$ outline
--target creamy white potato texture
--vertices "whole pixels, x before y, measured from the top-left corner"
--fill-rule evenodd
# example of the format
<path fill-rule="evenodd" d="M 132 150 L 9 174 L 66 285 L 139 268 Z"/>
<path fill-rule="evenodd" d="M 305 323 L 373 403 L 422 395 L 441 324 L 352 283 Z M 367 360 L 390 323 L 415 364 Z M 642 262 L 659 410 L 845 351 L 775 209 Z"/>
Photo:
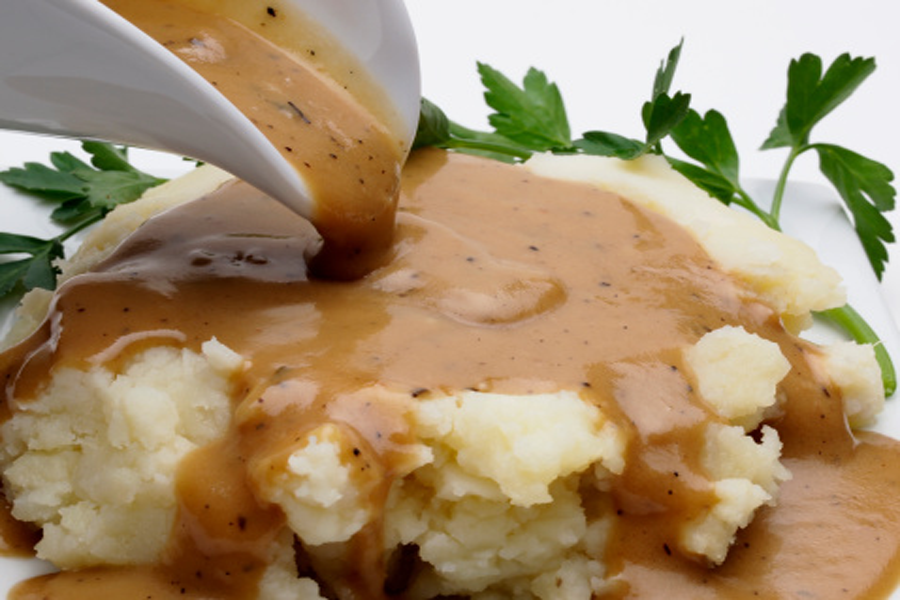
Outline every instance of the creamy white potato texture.
<path fill-rule="evenodd" d="M 400 393 L 392 401 L 405 404 L 416 433 L 416 448 L 390 492 L 383 521 L 385 550 L 414 543 L 428 569 L 409 592 L 409 598 L 459 594 L 479 598 L 589 599 L 610 584 L 600 561 L 614 514 L 604 490 L 625 467 L 628 440 L 609 417 L 574 390 L 562 389 L 522 397 L 472 390 L 428 394 L 414 400 Z M 219 436 L 231 421 L 231 381 L 244 367 L 243 359 L 213 339 L 198 354 L 173 348 L 153 348 L 133 357 L 122 373 L 112 374 L 100 366 L 88 371 L 56 371 L 38 398 L 22 403 L 1 429 L 0 471 L 16 517 L 44 528 L 37 554 L 63 568 L 154 562 L 163 551 L 175 510 L 174 473 L 181 456 Z M 725 560 L 737 530 L 747 525 L 761 505 L 777 503 L 779 486 L 792 475 L 780 462 L 781 444 L 777 431 L 763 424 L 757 439 L 749 436 L 782 401 L 776 388 L 790 367 L 776 345 L 736 327 L 722 327 L 683 351 L 692 381 L 720 419 L 706 426 L 702 462 L 715 484 L 716 503 L 683 530 L 678 551 L 718 565 Z M 522 168 L 550 177 L 583 181 L 608 189 L 662 213 L 688 228 L 725 270 L 750 283 L 797 330 L 810 323 L 810 311 L 842 305 L 844 298 L 837 273 L 820 263 L 810 249 L 718 204 L 653 157 L 627 163 L 601 158 L 538 156 Z M 313 554 L 350 538 L 376 517 L 360 495 L 345 459 L 348 443 L 339 428 L 325 425 L 311 431 L 279 470 L 257 481 L 263 500 L 282 506 L 291 530 Z M 211 166 L 203 168 L 148 193 L 144 200 L 117 209 L 64 268 L 66 278 L 88 269 L 149 216 L 214 189 L 229 177 Z M 848 343 L 825 349 L 820 365 L 844 392 L 849 420 L 857 425 L 872 421 L 884 401 L 872 348 Z M 289 540 L 281 539 L 262 585 L 265 598 L 317 598 L 316 582 L 296 576 Z M 26 300 L 14 337 L 21 337 L 43 317 L 47 296 L 39 291 Z M 392 390 L 379 388 L 365 392 L 391 398 Z"/>

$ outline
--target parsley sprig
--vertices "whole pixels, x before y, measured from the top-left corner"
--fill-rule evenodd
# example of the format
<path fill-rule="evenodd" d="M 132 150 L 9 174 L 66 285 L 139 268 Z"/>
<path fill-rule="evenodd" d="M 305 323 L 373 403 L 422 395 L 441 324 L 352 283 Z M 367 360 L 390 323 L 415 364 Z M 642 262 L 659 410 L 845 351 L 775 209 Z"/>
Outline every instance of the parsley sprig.
<path fill-rule="evenodd" d="M 141 171 L 129 163 L 126 148 L 103 142 L 89 141 L 81 143 L 83 150 L 91 156 L 90 165 L 68 152 L 53 152 L 50 157 L 51 166 L 33 162 L 0 172 L 0 182 L 15 187 L 49 203 L 55 207 L 50 218 L 65 228 L 59 235 L 46 239 L 15 233 L 0 233 L 0 254 L 17 257 L 0 263 L 0 297 L 35 288 L 55 289 L 58 270 L 53 262 L 65 256 L 64 243 L 74 235 L 100 220 L 117 205 L 135 200 L 148 189 L 166 181 Z"/>
<path fill-rule="evenodd" d="M 873 270 L 880 281 L 888 258 L 886 244 L 896 241 L 891 225 L 882 213 L 894 209 L 896 192 L 892 184 L 893 174 L 886 165 L 836 144 L 812 141 L 813 128 L 842 103 L 875 71 L 875 60 L 841 55 L 823 72 L 822 58 L 808 53 L 791 62 L 788 71 L 787 100 L 761 150 L 786 149 L 788 153 L 768 209 L 754 199 L 741 184 L 739 156 L 725 116 L 713 109 L 701 114 L 691 107 L 691 95 L 671 90 L 682 49 L 681 42 L 671 50 L 656 72 L 650 99 L 641 106 L 641 118 L 645 131 L 641 137 L 631 137 L 607 131 L 588 131 L 573 140 L 559 88 L 537 69 L 529 69 L 521 88 L 493 68 L 480 62 L 478 66 L 487 105 L 496 112 L 488 116 L 494 131 L 485 132 L 469 129 L 451 121 L 439 107 L 424 99 L 415 147 L 432 146 L 485 155 L 512 163 L 524 160 L 536 152 L 581 153 L 614 157 L 629 160 L 649 153 L 663 155 L 676 170 L 722 203 L 743 207 L 773 229 L 781 230 L 780 216 L 789 174 L 798 157 L 809 152 L 818 154 L 820 170 L 834 186 L 847 208 Z M 891 360 L 876 334 L 850 305 L 820 313 L 822 317 L 842 327 L 857 342 L 874 344 L 887 396 L 896 390 L 896 374 Z M 685 156 L 675 156 L 662 146 L 669 139 Z"/>

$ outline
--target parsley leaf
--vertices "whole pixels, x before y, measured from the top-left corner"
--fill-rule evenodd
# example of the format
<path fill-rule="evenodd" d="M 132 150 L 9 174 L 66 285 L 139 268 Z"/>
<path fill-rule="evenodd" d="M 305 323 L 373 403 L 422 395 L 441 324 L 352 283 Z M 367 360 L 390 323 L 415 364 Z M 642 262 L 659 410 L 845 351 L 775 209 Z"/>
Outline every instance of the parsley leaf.
<path fill-rule="evenodd" d="M 686 116 L 671 132 L 672 139 L 683 152 L 697 163 L 688 162 L 671 156 L 665 156 L 672 167 L 710 195 L 727 205 L 736 204 L 748 210 L 774 229 L 781 229 L 778 221 L 756 203 L 742 187 L 740 177 L 740 163 L 735 144 L 726 119 L 722 114 L 714 110 L 710 110 L 703 116 L 691 108 Z"/>
<path fill-rule="evenodd" d="M 679 44 L 672 48 L 664 61 L 662 61 L 655 75 L 652 90 L 651 98 L 655 98 L 662 94 L 669 94 L 680 59 L 684 41 L 682 38 Z"/>
<path fill-rule="evenodd" d="M 423 98 L 420 107 L 420 117 L 416 135 L 413 145 L 414 149 L 430 146 L 484 156 L 506 162 L 513 162 L 529 158 L 533 153 L 532 149 L 494 132 L 483 132 L 470 129 L 451 121 L 437 105 Z"/>
<path fill-rule="evenodd" d="M 688 114 L 690 102 L 690 95 L 679 92 L 671 96 L 663 92 L 644 104 L 642 110 L 642 117 L 646 131 L 644 141 L 605 131 L 589 131 L 584 133 L 582 138 L 574 143 L 575 147 L 587 154 L 615 157 L 626 160 L 632 160 L 649 153 L 662 154 L 661 141 L 669 135 L 674 127 L 680 123 Z"/>
<path fill-rule="evenodd" d="M 626 160 L 632 160 L 648 153 L 662 154 L 661 141 L 688 115 L 691 98 L 689 94 L 678 92 L 670 96 L 669 94 L 681 53 L 683 42 L 670 51 L 666 60 L 662 62 L 655 76 L 650 100 L 642 104 L 641 115 L 646 132 L 644 139 L 640 140 L 605 131 L 589 131 L 584 133 L 582 139 L 575 141 L 575 147 L 588 154 L 614 157 Z"/>
<path fill-rule="evenodd" d="M 450 121 L 446 114 L 437 105 L 423 97 L 420 103 L 419 119 L 415 138 L 412 146 L 413 150 L 425 147 L 445 147 L 451 138 L 450 127 Z"/>
<path fill-rule="evenodd" d="M 0 181 L 43 199 L 59 204 L 60 208 L 53 215 L 54 220 L 66 222 L 97 213 L 103 214 L 117 205 L 135 200 L 146 190 L 166 181 L 140 171 L 128 162 L 126 150 L 104 142 L 83 142 L 82 147 L 91 157 L 91 166 L 68 152 L 56 152 L 51 154 L 50 159 L 53 168 L 37 163 L 27 163 L 21 168 L 12 168 L 0 173 Z"/>
<path fill-rule="evenodd" d="M 803 146 L 808 143 L 810 133 L 813 127 L 851 95 L 876 68 L 874 58 L 853 58 L 846 54 L 839 56 L 822 76 L 822 61 L 820 57 L 807 53 L 790 63 L 788 75 L 787 100 L 769 137 L 763 144 L 762 149 Z"/>
<path fill-rule="evenodd" d="M 29 254 L 31 257 L 0 263 L 0 298 L 12 292 L 20 282 L 27 291 L 34 288 L 54 289 L 56 283 L 57 269 L 53 264 L 54 259 L 63 258 L 63 247 L 61 242 L 56 238 L 45 240 L 29 236 L 5 233 L 0 233 L 0 254 Z"/>
<path fill-rule="evenodd" d="M 28 162 L 20 168 L 13 168 L 0 173 L 0 182 L 24 190 L 48 200 L 56 202 L 61 202 L 76 198 L 83 197 L 83 190 L 84 182 L 65 170 L 58 170 L 39 163 Z M 58 157 L 51 156 L 51 161 Z"/>
<path fill-rule="evenodd" d="M 856 231 L 871 264 L 880 280 L 889 256 L 884 242 L 895 242 L 895 237 L 890 223 L 881 212 L 894 209 L 895 191 L 890 184 L 893 176 L 889 169 L 882 164 L 839 146 L 828 144 L 816 144 L 811 147 L 818 152 L 821 171 L 832 183 L 851 213 Z"/>
<path fill-rule="evenodd" d="M 0 254 L 13 257 L 28 256 L 0 262 L 0 297 L 19 291 L 26 291 L 36 288 L 54 289 L 58 270 L 53 261 L 64 257 L 64 242 L 79 231 L 100 220 L 115 206 L 136 200 L 148 189 L 166 181 L 136 169 L 128 160 L 126 149 L 103 142 L 83 142 L 82 147 L 91 157 L 91 164 L 86 163 L 69 152 L 55 152 L 50 155 L 51 166 L 31 162 L 19 167 L 0 172 L 0 181 L 56 205 L 50 218 L 68 227 L 60 235 L 47 239 L 12 233 L 0 233 Z"/>
<path fill-rule="evenodd" d="M 763 144 L 762 149 L 788 148 L 789 153 L 779 179 L 769 213 L 777 224 L 789 172 L 796 158 L 809 151 L 815 151 L 819 157 L 820 170 L 834 186 L 850 212 L 857 233 L 876 276 L 881 280 L 888 256 L 885 244 L 895 241 L 891 225 L 880 213 L 894 209 L 896 192 L 892 184 L 894 175 L 885 165 L 845 148 L 832 144 L 810 142 L 813 128 L 852 94 L 876 68 L 874 58 L 855 58 L 843 53 L 822 73 L 822 60 L 814 54 L 804 54 L 789 65 L 786 102 L 779 115 L 775 126 Z"/>
<path fill-rule="evenodd" d="M 627 160 L 632 160 L 648 152 L 650 148 L 642 141 L 611 132 L 601 131 L 586 131 L 581 139 L 575 141 L 575 147 L 587 154 L 612 157 Z"/>
<path fill-rule="evenodd" d="M 721 188 L 729 190 L 728 194 L 712 194 L 726 204 L 730 204 L 739 186 L 739 157 L 726 120 L 722 114 L 714 110 L 710 110 L 703 117 L 692 108 L 682 121 L 671 132 L 672 137 L 678 146 L 690 157 L 704 165 L 713 174 L 718 178 Z"/>
<path fill-rule="evenodd" d="M 567 115 L 560 92 L 556 84 L 549 82 L 545 74 L 534 68 L 529 69 L 520 88 L 503 74 L 484 63 L 477 63 L 478 71 L 485 89 L 484 97 L 486 102 L 495 112 L 488 117 L 490 123 L 500 135 L 536 151 L 543 151 L 570 147 L 571 135 Z"/>
<path fill-rule="evenodd" d="M 691 98 L 689 94 L 678 92 L 671 97 L 666 94 L 657 95 L 650 103 L 645 103 L 642 113 L 644 124 L 647 131 L 645 145 L 648 149 L 652 148 L 658 153 L 663 153 L 659 143 L 688 115 Z"/>
<path fill-rule="evenodd" d="M 551 151 L 558 152 L 573 152 L 567 113 L 557 85 L 549 81 L 544 73 L 533 68 L 527 72 L 521 87 L 504 75 L 487 64 L 477 63 L 478 71 L 485 89 L 484 98 L 489 107 L 495 111 L 487 117 L 494 131 L 478 131 L 463 126 L 449 119 L 437 105 L 425 98 L 421 101 L 420 117 L 413 148 L 431 146 L 485 156 L 507 162 L 526 160 L 535 152 Z"/>

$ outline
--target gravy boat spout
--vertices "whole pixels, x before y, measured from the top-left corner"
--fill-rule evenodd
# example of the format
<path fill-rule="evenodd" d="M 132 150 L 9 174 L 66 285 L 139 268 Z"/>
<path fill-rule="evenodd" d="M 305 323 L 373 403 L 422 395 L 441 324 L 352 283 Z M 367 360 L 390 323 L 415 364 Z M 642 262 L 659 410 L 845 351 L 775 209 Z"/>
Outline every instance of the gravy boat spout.
<path fill-rule="evenodd" d="M 75 138 L 98 139 L 175 153 L 213 164 L 244 180 L 308 218 L 313 208 L 309 190 L 302 178 L 252 122 L 194 70 L 139 29 L 96 0 L 5 0 L 0 23 L 0 128 Z M 289 3 L 316 21 L 346 50 L 357 58 L 384 92 L 398 116 L 392 132 L 409 147 L 417 125 L 419 105 L 419 66 L 414 34 L 402 0 L 293 0 Z"/>

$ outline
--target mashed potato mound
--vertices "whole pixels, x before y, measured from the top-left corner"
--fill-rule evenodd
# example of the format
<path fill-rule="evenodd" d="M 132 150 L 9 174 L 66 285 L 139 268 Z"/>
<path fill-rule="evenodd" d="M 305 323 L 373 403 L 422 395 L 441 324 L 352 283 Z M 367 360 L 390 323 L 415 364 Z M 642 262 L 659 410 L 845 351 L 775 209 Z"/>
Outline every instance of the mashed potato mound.
<path fill-rule="evenodd" d="M 713 564 L 721 564 L 725 559 L 738 529 L 745 527 L 750 523 L 756 510 L 762 506 L 775 504 L 779 485 L 790 478 L 790 473 L 779 461 L 782 446 L 777 431 L 766 425 L 761 428 L 761 439 L 759 443 L 745 433 L 741 427 L 712 423 L 706 428 L 703 463 L 714 482 L 714 490 L 717 501 L 705 515 L 687 526 L 682 533 L 682 544 L 687 552 L 698 556 Z"/>
<path fill-rule="evenodd" d="M 775 343 L 748 332 L 741 327 L 726 326 L 705 335 L 693 346 L 685 350 L 686 363 L 692 368 L 701 394 L 705 401 L 713 405 L 718 414 L 732 423 L 741 425 L 746 431 L 753 431 L 764 418 L 767 410 L 777 404 L 776 387 L 790 370 L 790 364 Z"/>
<path fill-rule="evenodd" d="M 850 425 L 855 428 L 872 425 L 883 408 L 885 399 L 883 387 L 881 383 L 881 372 L 876 359 L 874 348 L 870 345 L 862 345 L 847 341 L 823 346 L 819 362 L 824 371 L 841 390 L 844 407 Z"/>
<path fill-rule="evenodd" d="M 328 555 L 329 544 L 344 542 L 374 520 L 383 518 L 385 552 L 413 546 L 424 570 L 405 594 L 411 599 L 463 595 L 481 599 L 523 598 L 588 600 L 609 585 L 601 557 L 616 516 L 608 491 L 611 479 L 624 470 L 629 438 L 606 414 L 571 390 L 519 396 L 472 390 L 427 394 L 409 404 L 417 444 L 389 492 L 384 516 L 373 515 L 351 466 L 352 445 L 339 427 L 327 423 L 308 433 L 284 462 L 255 483 L 262 500 L 282 507 L 291 530 L 279 540 L 274 559 L 261 584 L 261 598 L 321 598 L 316 582 L 298 576 L 291 545 L 295 534 L 312 555 Z M 154 562 L 165 546 L 175 513 L 174 474 L 181 457 L 221 436 L 233 417 L 232 381 L 244 366 L 242 358 L 212 339 L 198 352 L 161 346 L 136 354 L 118 374 L 99 366 L 89 371 L 60 369 L 37 398 L 19 404 L 1 430 L 0 467 L 16 518 L 44 528 L 38 554 L 63 568 Z M 780 461 L 781 443 L 775 430 L 761 423 L 778 404 L 777 386 L 790 367 L 776 345 L 738 328 L 726 327 L 709 333 L 684 353 L 691 379 L 715 415 L 706 428 L 701 462 L 713 484 L 716 503 L 682 530 L 679 551 L 715 565 L 723 562 L 738 530 L 748 524 L 759 507 L 777 502 L 779 485 L 791 477 Z M 596 158 L 539 156 L 525 167 L 546 176 L 579 180 L 612 189 L 687 226 L 726 270 L 747 281 L 797 329 L 808 324 L 810 311 L 839 306 L 845 300 L 836 273 L 818 262 L 811 250 L 709 199 L 652 156 L 630 163 Z M 89 269 L 150 215 L 197 197 L 222 184 L 229 176 L 211 167 L 203 168 L 148 193 L 144 200 L 117 208 L 63 268 L 66 278 Z M 843 391 L 848 417 L 853 424 L 869 423 L 885 401 L 872 348 L 843 343 L 823 350 L 818 363 Z M 13 340 L 21 338 L 43 318 L 48 295 L 37 291 L 26 300 Z"/>
<path fill-rule="evenodd" d="M 410 597 L 429 598 L 443 594 L 465 594 L 477 597 L 590 599 L 603 586 L 603 564 L 590 558 L 603 547 L 604 533 L 609 524 L 604 520 L 588 521 L 579 488 L 582 481 L 601 474 L 620 473 L 624 465 L 625 438 L 598 408 L 571 392 L 517 396 L 472 391 L 419 401 L 417 412 L 420 437 L 433 451 L 435 460 L 413 472 L 393 490 L 386 518 L 387 546 L 416 544 L 420 557 L 430 568 L 429 575 L 420 581 Z"/>
<path fill-rule="evenodd" d="M 243 360 L 215 340 L 204 343 L 202 354 L 160 345 L 135 355 L 118 374 L 99 366 L 87 372 L 71 368 L 59 369 L 35 399 L 17 404 L 15 415 L 0 428 L 4 443 L 0 451 L 0 464 L 6 489 L 13 501 L 13 515 L 18 519 L 42 526 L 44 536 L 37 546 L 38 556 L 66 569 L 99 564 L 134 564 L 155 561 L 167 543 L 176 510 L 175 473 L 179 460 L 192 450 L 220 437 L 229 423 L 233 376 L 243 368 Z"/>
<path fill-rule="evenodd" d="M 305 542 L 313 545 L 346 541 L 355 534 L 374 517 L 361 489 L 353 475 L 353 466 L 344 456 L 350 451 L 345 438 L 335 424 L 324 424 L 307 436 L 306 444 L 288 457 L 285 468 L 275 472 L 260 487 L 263 498 L 282 507 L 292 528 Z"/>
<path fill-rule="evenodd" d="M 599 461 L 611 471 L 620 473 L 624 465 L 623 448 L 624 442 L 615 425 L 604 417 L 598 408 L 571 391 L 523 396 L 466 391 L 456 396 L 424 400 L 418 404 L 417 421 L 421 437 L 429 442 L 436 440 L 455 454 L 455 462 L 467 472 L 494 482 L 513 505 L 528 506 L 551 501 L 549 485 L 560 477 L 584 470 Z"/>
<path fill-rule="evenodd" d="M 298 577 L 297 568 L 293 549 L 294 539 L 288 529 L 279 538 L 271 550 L 273 557 L 260 582 L 258 597 L 264 600 L 327 600 L 321 595 L 319 586 L 313 579 L 306 577 Z"/>

